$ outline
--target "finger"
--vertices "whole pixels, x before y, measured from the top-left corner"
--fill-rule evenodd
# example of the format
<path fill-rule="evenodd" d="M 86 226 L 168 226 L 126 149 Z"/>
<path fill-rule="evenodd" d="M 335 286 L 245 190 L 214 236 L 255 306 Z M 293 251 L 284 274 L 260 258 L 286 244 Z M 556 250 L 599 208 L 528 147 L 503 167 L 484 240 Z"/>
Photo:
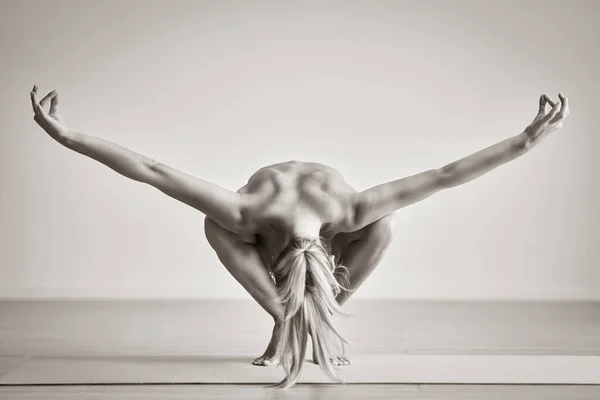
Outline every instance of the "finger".
<path fill-rule="evenodd" d="M 537 115 L 536 118 L 538 118 L 544 115 L 547 102 L 547 96 L 544 94 L 542 94 L 539 99 L 539 110 Z"/>
<path fill-rule="evenodd" d="M 37 101 L 37 87 L 35 84 L 30 94 L 32 103 L 32 105 L 35 115 L 42 118 L 45 116 L 44 110 L 41 107 Z"/>
<path fill-rule="evenodd" d="M 54 116 L 54 115 L 58 116 L 59 110 L 59 97 L 57 92 L 55 90 L 55 93 L 51 100 L 50 111 L 49 109 L 49 114 Z"/>
<path fill-rule="evenodd" d="M 542 94 L 539 99 L 539 109 L 534 121 L 541 119 L 545 114 L 546 104 L 548 104 L 552 107 L 554 107 L 555 103 L 551 100 L 549 96 L 545 94 Z"/>
<path fill-rule="evenodd" d="M 546 123 L 550 121 L 556 116 L 558 112 L 560 107 L 560 103 L 555 103 L 549 113 L 544 117 L 543 118 L 543 122 Z"/>
<path fill-rule="evenodd" d="M 37 115 L 37 103 L 36 92 L 37 86 L 34 85 L 33 89 L 31 90 L 30 95 L 33 110 Z"/>
<path fill-rule="evenodd" d="M 50 92 L 39 101 L 40 106 L 45 109 L 48 102 L 49 101 L 56 95 L 56 91 L 54 90 Z"/>
<path fill-rule="evenodd" d="M 561 93 L 559 93 L 559 98 L 561 102 L 561 106 L 560 111 L 558 114 L 560 119 L 564 119 L 569 113 L 569 106 L 567 97 L 566 97 Z"/>
<path fill-rule="evenodd" d="M 546 99 L 546 102 L 552 107 L 556 106 L 555 105 L 555 102 L 553 101 L 552 100 L 549 96 L 545 95 L 544 95 Z"/>

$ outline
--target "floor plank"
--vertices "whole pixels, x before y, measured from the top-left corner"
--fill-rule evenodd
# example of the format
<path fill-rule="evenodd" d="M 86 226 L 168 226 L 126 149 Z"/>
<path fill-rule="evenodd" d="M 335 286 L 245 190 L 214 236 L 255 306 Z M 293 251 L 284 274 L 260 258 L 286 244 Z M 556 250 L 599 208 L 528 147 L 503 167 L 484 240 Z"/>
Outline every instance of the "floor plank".
<path fill-rule="evenodd" d="M 425 384 L 420 386 L 422 398 L 431 399 L 460 400 L 478 400 L 495 399 L 499 400 L 510 399 L 528 400 L 547 399 L 592 400 L 596 400 L 600 398 L 600 385 L 486 385 L 459 385 Z"/>
<path fill-rule="evenodd" d="M 171 399 L 240 399 L 244 400 L 313 399 L 380 399 L 421 400 L 503 400 L 507 399 L 534 400 L 546 399 L 593 400 L 600 398 L 600 386 L 584 385 L 298 385 L 291 389 L 284 391 L 265 387 L 261 385 L 145 385 L 123 386 L 44 386 L 22 387 L 0 387 L 0 399 L 33 400 L 69 399 L 96 400 L 111 398 L 111 400 L 138 399 L 156 400 Z"/>
<path fill-rule="evenodd" d="M 30 357 L 6 356 L 0 356 L 0 377 L 18 367 L 23 365 L 26 361 L 30 359 Z"/>

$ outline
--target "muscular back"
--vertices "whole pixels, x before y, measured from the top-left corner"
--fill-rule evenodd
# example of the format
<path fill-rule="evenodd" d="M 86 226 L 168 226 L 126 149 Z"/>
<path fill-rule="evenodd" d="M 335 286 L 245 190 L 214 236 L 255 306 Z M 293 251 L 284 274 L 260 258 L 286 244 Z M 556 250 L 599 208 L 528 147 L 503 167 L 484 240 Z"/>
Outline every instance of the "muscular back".
<path fill-rule="evenodd" d="M 352 215 L 350 199 L 357 191 L 349 185 L 338 171 L 328 166 L 312 162 L 289 161 L 264 167 L 253 174 L 246 185 L 237 192 L 251 195 L 252 199 L 249 206 L 242 212 L 246 224 L 253 226 L 259 241 L 276 252 L 283 231 L 300 230 L 319 225 L 322 237 L 329 238 L 344 230 Z"/>
<path fill-rule="evenodd" d="M 350 210 L 348 200 L 357 191 L 349 185 L 338 171 L 328 166 L 312 162 L 289 161 L 264 167 L 253 174 L 245 186 L 238 190 L 238 193 L 252 194 L 253 200 L 244 213 L 244 217 L 249 224 L 256 227 L 259 234 L 263 228 L 285 228 L 302 227 L 307 221 L 311 223 L 320 223 L 324 233 L 335 233 L 348 219 Z"/>

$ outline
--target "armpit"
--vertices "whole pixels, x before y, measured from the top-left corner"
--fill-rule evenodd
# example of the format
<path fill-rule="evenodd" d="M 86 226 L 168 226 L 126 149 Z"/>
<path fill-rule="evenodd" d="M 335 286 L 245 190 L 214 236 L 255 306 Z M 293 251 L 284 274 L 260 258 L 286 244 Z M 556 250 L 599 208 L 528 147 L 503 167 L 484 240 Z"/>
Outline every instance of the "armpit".
<path fill-rule="evenodd" d="M 257 239 L 257 235 L 255 234 L 242 234 L 241 236 L 244 243 L 256 245 L 258 241 Z"/>

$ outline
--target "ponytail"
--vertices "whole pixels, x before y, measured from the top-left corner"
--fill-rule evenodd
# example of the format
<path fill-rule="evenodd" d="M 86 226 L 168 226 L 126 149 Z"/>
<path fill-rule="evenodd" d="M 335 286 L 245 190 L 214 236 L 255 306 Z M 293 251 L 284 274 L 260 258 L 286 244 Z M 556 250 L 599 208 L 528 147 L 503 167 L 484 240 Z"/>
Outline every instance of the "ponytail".
<path fill-rule="evenodd" d="M 274 268 L 274 276 L 280 300 L 284 307 L 284 319 L 282 327 L 281 340 L 278 350 L 280 362 L 284 369 L 286 376 L 276 387 L 286 389 L 292 386 L 298 381 L 306 354 L 309 332 L 312 337 L 313 349 L 318 363 L 323 372 L 336 382 L 342 382 L 332 366 L 331 361 L 335 356 L 335 351 L 331 333 L 341 342 L 342 350 L 345 354 L 344 343 L 348 343 L 333 324 L 332 319 L 333 315 L 350 316 L 341 309 L 335 298 L 343 290 L 349 290 L 336 279 L 336 274 L 347 283 L 347 269 L 340 265 L 336 267 L 334 258 L 317 240 L 301 237 L 295 237 L 279 256 Z"/>

